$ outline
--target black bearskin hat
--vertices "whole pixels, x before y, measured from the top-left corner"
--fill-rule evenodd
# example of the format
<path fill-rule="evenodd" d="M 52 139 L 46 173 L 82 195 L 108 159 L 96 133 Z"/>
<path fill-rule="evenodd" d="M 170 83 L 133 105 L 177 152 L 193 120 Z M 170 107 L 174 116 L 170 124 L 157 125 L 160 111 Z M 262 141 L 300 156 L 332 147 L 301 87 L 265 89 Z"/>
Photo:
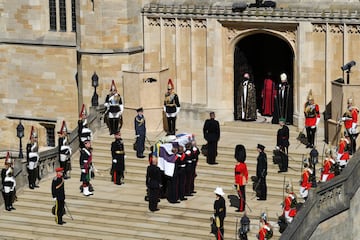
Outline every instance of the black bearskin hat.
<path fill-rule="evenodd" d="M 236 145 L 235 152 L 235 159 L 239 162 L 245 162 L 246 158 L 246 150 L 244 146 L 240 144 L 238 145 Z"/>

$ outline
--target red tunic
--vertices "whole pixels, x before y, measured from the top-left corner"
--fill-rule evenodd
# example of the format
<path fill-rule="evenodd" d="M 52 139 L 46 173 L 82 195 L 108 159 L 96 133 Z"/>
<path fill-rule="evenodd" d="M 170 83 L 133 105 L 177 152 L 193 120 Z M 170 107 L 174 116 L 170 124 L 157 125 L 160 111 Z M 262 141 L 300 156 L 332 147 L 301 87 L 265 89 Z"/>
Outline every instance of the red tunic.
<path fill-rule="evenodd" d="M 245 185 L 248 180 L 248 172 L 247 167 L 245 163 L 241 163 L 239 162 L 235 167 L 235 183 L 241 186 Z"/>
<path fill-rule="evenodd" d="M 319 108 L 318 104 L 309 104 L 308 101 L 305 105 L 304 109 L 305 119 L 305 127 L 317 126 L 316 125 L 317 119 L 321 117 L 320 116 Z"/>
<path fill-rule="evenodd" d="M 348 110 L 350 111 L 344 114 L 346 118 L 344 122 L 344 125 L 346 129 L 352 128 L 352 124 L 354 123 L 357 124 L 358 118 L 358 110 L 355 108 L 353 107 Z"/>
<path fill-rule="evenodd" d="M 295 216 L 297 212 L 296 207 L 291 207 L 291 204 L 294 198 L 296 198 L 295 194 L 293 193 L 289 193 L 289 195 L 285 198 L 284 203 L 284 212 L 288 211 L 290 217 L 294 217 Z"/>
<path fill-rule="evenodd" d="M 311 181 L 310 183 L 309 181 L 309 177 L 311 173 L 310 174 L 310 169 L 306 168 L 306 170 L 305 168 L 302 175 L 302 179 L 301 186 L 305 188 L 306 189 L 310 189 L 312 185 Z"/>

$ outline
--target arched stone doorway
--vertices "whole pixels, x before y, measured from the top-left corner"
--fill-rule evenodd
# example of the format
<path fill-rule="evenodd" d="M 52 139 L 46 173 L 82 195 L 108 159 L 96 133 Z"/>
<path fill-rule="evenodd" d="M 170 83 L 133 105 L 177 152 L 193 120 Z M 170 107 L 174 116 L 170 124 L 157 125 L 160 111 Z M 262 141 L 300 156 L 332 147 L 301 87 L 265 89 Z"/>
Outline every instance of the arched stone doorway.
<path fill-rule="evenodd" d="M 280 82 L 280 73 L 286 73 L 288 77 L 288 81 L 292 89 L 293 87 L 293 68 L 294 55 L 291 48 L 286 41 L 274 35 L 266 33 L 255 33 L 242 38 L 236 43 L 234 51 L 234 116 L 235 120 L 239 120 L 237 106 L 238 102 L 237 98 L 238 94 L 239 84 L 241 83 L 242 77 L 245 72 L 249 72 L 255 83 L 256 89 L 256 97 L 257 109 L 261 110 L 262 101 L 261 94 L 265 77 L 268 72 L 271 72 L 276 86 L 278 86 Z M 293 116 L 293 94 L 291 94 L 291 102 L 290 106 L 291 116 Z M 287 123 L 292 124 L 294 119 L 290 118 Z"/>

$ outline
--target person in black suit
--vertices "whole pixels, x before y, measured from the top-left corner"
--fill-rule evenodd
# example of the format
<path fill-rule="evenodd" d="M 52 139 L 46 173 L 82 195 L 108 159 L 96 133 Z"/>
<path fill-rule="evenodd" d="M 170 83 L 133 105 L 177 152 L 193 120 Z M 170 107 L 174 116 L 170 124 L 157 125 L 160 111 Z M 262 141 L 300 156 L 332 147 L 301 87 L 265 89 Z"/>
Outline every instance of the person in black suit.
<path fill-rule="evenodd" d="M 214 112 L 210 112 L 210 119 L 207 119 L 204 124 L 203 129 L 203 134 L 208 146 L 207 159 L 207 163 L 210 164 L 219 164 L 216 162 L 217 150 L 218 142 L 220 138 L 220 127 L 219 123 L 215 118 L 215 114 Z"/>
<path fill-rule="evenodd" d="M 148 189 L 149 209 L 149 210 L 153 212 L 155 211 L 159 211 L 158 205 L 159 199 L 160 188 L 161 180 L 161 173 L 160 169 L 157 165 L 157 158 L 153 157 L 152 161 L 148 167 L 147 169 L 146 180 L 146 185 Z"/>
<path fill-rule="evenodd" d="M 257 162 L 256 175 L 258 179 L 259 183 L 260 194 L 257 199 L 258 200 L 266 200 L 267 196 L 266 176 L 267 174 L 267 157 L 265 151 L 264 153 L 265 146 L 258 144 L 257 147 L 259 154 L 257 158 Z"/>

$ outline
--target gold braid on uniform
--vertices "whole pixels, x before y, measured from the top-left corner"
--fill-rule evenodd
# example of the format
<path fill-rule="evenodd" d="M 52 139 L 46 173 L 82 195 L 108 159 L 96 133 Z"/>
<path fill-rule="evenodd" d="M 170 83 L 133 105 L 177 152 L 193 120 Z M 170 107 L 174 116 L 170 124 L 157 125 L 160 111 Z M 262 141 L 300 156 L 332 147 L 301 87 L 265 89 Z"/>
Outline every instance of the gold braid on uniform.
<path fill-rule="evenodd" d="M 137 117 L 136 119 L 137 124 L 138 122 L 138 126 L 140 126 L 144 124 L 144 119 L 143 117 L 140 121 Z"/>

